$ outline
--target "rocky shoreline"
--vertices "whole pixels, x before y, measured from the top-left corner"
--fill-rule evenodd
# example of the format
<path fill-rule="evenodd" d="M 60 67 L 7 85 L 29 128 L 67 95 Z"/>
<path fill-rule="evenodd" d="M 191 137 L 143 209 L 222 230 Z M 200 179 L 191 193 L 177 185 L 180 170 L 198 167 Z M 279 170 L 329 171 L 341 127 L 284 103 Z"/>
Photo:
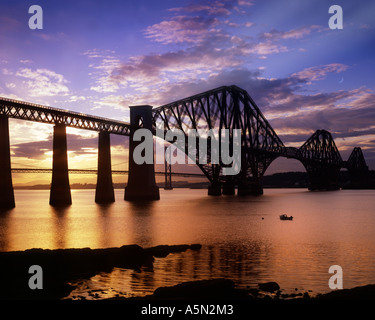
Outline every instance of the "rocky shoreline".
<path fill-rule="evenodd" d="M 198 250 L 202 247 L 199 243 L 190 245 L 165 245 L 148 248 L 143 248 L 137 245 L 128 245 L 116 248 L 96 249 L 85 248 L 73 249 L 31 249 L 23 251 L 0 252 L 0 279 L 1 283 L 0 300 L 59 300 L 68 296 L 75 287 L 68 283 L 81 279 L 88 279 L 101 272 L 110 272 L 116 267 L 137 270 L 144 266 L 152 266 L 155 258 L 166 257 L 169 253 L 182 252 L 189 250 Z M 260 283 L 256 288 L 239 289 L 235 287 L 235 283 L 229 279 L 211 279 L 186 282 L 174 286 L 157 288 L 153 294 L 143 297 L 126 298 L 122 297 L 112 298 L 107 300 L 126 300 L 130 301 L 161 300 L 236 300 L 255 301 L 276 300 L 280 301 L 301 300 L 362 300 L 375 299 L 375 284 L 348 289 L 338 290 L 314 296 L 310 296 L 309 292 L 286 294 L 280 291 L 280 286 L 275 282 Z M 43 290 L 32 290 L 29 286 L 29 279 L 34 275 L 28 271 L 31 265 L 37 265 L 41 267 L 43 272 Z"/>
<path fill-rule="evenodd" d="M 143 248 L 137 245 L 128 245 L 117 248 L 93 249 L 88 248 L 70 249 L 58 249 L 54 250 L 44 249 L 31 249 L 23 251 L 4 252 L 0 252 L 0 279 L 1 283 L 0 300 L 11 299 L 23 300 L 38 299 L 43 299 L 56 300 L 67 296 L 75 287 L 67 283 L 80 279 L 87 279 L 101 272 L 110 272 L 116 267 L 139 270 L 142 266 L 152 266 L 155 257 L 166 257 L 169 253 L 182 252 L 188 250 L 199 250 L 202 246 L 198 244 L 188 245 L 159 246 L 148 248 Z M 29 272 L 29 268 L 34 265 L 42 267 L 43 290 L 31 290 L 29 286 L 29 281 L 33 274 Z"/>
<path fill-rule="evenodd" d="M 160 287 L 155 290 L 153 294 L 145 297 L 126 299 L 129 300 L 229 300 L 252 301 L 283 301 L 330 300 L 375 300 L 375 284 L 357 287 L 349 289 L 336 290 L 331 292 L 314 296 L 310 296 L 309 292 L 288 294 L 280 292 L 280 286 L 275 282 L 260 283 L 257 288 L 241 289 L 236 288 L 234 282 L 229 279 L 213 279 L 209 280 L 202 280 L 182 283 L 171 287 Z"/>

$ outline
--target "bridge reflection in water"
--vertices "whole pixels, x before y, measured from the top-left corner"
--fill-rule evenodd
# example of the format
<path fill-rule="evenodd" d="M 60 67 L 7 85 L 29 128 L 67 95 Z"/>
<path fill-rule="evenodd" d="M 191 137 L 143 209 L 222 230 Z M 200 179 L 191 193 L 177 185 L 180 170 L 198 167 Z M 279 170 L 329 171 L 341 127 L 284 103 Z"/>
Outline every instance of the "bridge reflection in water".
<path fill-rule="evenodd" d="M 309 190 L 334 190 L 339 188 L 338 177 L 341 167 L 349 170 L 352 185 L 357 187 L 366 183 L 368 169 L 361 148 L 355 148 L 347 161 L 343 161 L 330 133 L 325 130 L 318 130 L 299 148 L 286 147 L 271 126 L 248 93 L 244 90 L 235 86 L 224 86 L 156 108 L 149 106 L 131 106 L 130 123 L 118 121 L 11 99 L 0 98 L 0 208 L 11 208 L 15 206 L 11 172 L 9 136 L 9 118 L 26 120 L 54 125 L 52 180 L 49 203 L 53 206 L 65 206 L 71 203 L 66 141 L 66 126 L 99 132 L 97 182 L 95 201 L 99 203 L 110 203 L 114 201 L 110 149 L 110 133 L 130 137 L 129 155 L 138 144 L 132 138 L 135 131 L 139 128 L 149 129 L 155 135 L 157 129 L 165 128 L 165 130 L 180 129 L 188 137 L 190 130 L 203 131 L 213 129 L 221 130 L 229 129 L 231 143 L 233 143 L 233 129 L 241 129 L 241 166 L 238 174 L 234 176 L 223 176 L 222 171 L 224 165 L 220 163 L 211 163 L 211 150 L 208 142 L 207 163 L 199 164 L 199 150 L 197 149 L 195 162 L 209 181 L 208 195 L 234 194 L 237 186 L 237 195 L 258 195 L 263 193 L 262 178 L 269 165 L 278 157 L 285 157 L 299 160 L 307 170 L 310 181 Z M 154 164 L 136 164 L 130 156 L 128 182 L 125 192 L 125 200 L 152 200 L 159 199 L 159 191 L 155 181 Z M 188 144 L 184 152 L 188 154 Z"/>

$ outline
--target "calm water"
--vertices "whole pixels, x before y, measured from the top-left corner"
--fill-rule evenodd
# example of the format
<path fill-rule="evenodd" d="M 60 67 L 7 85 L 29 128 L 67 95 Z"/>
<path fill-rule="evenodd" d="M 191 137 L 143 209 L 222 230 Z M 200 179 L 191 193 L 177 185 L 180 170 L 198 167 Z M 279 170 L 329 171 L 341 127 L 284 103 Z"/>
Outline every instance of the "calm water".
<path fill-rule="evenodd" d="M 338 263 L 343 269 L 345 289 L 375 282 L 375 190 L 345 190 L 329 192 L 309 192 L 304 189 L 265 189 L 264 196 L 240 198 L 236 196 L 208 197 L 206 190 L 177 189 L 166 191 L 161 189 L 161 200 L 147 205 L 136 205 L 123 200 L 123 190 L 116 190 L 116 202 L 107 207 L 94 204 L 94 190 L 72 190 L 73 205 L 65 210 L 56 210 L 48 205 L 49 191 L 16 191 L 16 208 L 0 215 L 0 251 L 22 250 L 30 248 L 56 248 L 89 247 L 93 248 L 116 247 L 128 244 L 138 244 L 144 247 L 166 244 L 186 244 L 199 243 L 203 245 L 201 251 L 172 254 L 165 258 L 156 259 L 153 270 L 134 271 L 115 268 L 112 273 L 102 273 L 89 280 L 80 282 L 79 287 L 70 296 L 85 295 L 89 298 L 94 294 L 100 297 L 119 295 L 128 296 L 152 293 L 156 287 L 176 284 L 183 281 L 221 277 L 232 278 L 239 287 L 254 286 L 260 282 L 277 281 L 285 292 L 312 290 L 313 294 L 330 291 L 328 284 L 328 267 Z M 293 221 L 281 221 L 278 216 L 284 212 L 295 217 Z"/>

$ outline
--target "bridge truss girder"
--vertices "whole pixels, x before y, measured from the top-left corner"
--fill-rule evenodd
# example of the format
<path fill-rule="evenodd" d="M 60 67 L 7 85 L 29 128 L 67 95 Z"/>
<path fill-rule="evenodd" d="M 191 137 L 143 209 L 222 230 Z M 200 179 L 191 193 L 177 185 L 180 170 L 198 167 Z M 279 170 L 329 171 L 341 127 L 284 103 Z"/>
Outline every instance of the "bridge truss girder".
<path fill-rule="evenodd" d="M 367 165 L 361 148 L 359 147 L 355 147 L 349 157 L 347 161 L 347 162 L 346 166 L 349 171 L 353 170 L 354 171 L 367 171 L 369 170 Z"/>
<path fill-rule="evenodd" d="M 310 180 L 309 190 L 335 190 L 339 188 L 338 179 L 340 170 L 343 164 L 341 156 L 333 139 L 331 134 L 325 130 L 317 130 L 299 149 L 300 160 L 307 170 Z"/>
<path fill-rule="evenodd" d="M 347 161 L 343 162 L 330 133 L 324 130 L 318 130 L 299 148 L 285 147 L 277 135 L 247 92 L 235 86 L 224 86 L 156 108 L 152 109 L 152 129 L 155 133 L 156 129 L 162 124 L 166 130 L 179 129 L 183 131 L 186 139 L 190 130 L 205 131 L 216 128 L 219 132 L 224 129 L 229 129 L 232 139 L 234 129 L 241 129 L 241 163 L 240 172 L 234 176 L 223 176 L 223 170 L 224 166 L 221 162 L 217 164 L 211 162 L 211 154 L 210 143 L 207 143 L 208 149 L 208 161 L 204 165 L 198 162 L 199 152 L 194 160 L 211 183 L 211 194 L 221 194 L 221 186 L 225 188 L 227 194 L 231 194 L 235 185 L 239 186 L 239 194 L 262 193 L 261 180 L 266 170 L 272 161 L 280 156 L 298 159 L 303 163 L 309 175 L 311 183 L 310 189 L 334 189 L 338 187 L 338 175 L 341 167 L 345 167 L 350 171 L 352 181 L 358 180 L 363 181 L 361 177 L 369 173 L 361 148 L 355 148 Z M 127 123 L 65 110 L 0 97 L 0 117 L 18 119 L 51 124 L 60 124 L 72 127 L 129 136 L 131 125 Z M 184 153 L 188 153 L 189 147 L 186 141 Z"/>
<path fill-rule="evenodd" d="M 365 188 L 369 183 L 369 169 L 367 165 L 361 147 L 355 147 L 349 157 L 346 163 L 345 167 L 349 170 L 350 184 L 350 188 Z"/>
<path fill-rule="evenodd" d="M 127 123 L 80 113 L 31 103 L 0 97 L 0 114 L 10 118 L 50 124 L 63 124 L 70 127 L 101 132 L 106 132 L 121 135 L 130 136 L 130 125 Z"/>
<path fill-rule="evenodd" d="M 199 164 L 199 151 L 196 152 L 197 158 L 193 159 L 211 183 L 212 192 L 216 193 L 222 184 L 229 180 L 233 183 L 242 186 L 249 184 L 261 184 L 261 178 L 267 168 L 284 146 L 277 135 L 247 92 L 235 86 L 221 87 L 184 99 L 153 109 L 153 127 L 155 131 L 163 126 L 164 130 L 178 129 L 183 131 L 187 142 L 190 130 L 198 132 L 206 132 L 211 129 L 217 129 L 219 133 L 225 129 L 229 129 L 230 134 L 233 138 L 233 129 L 241 129 L 241 164 L 240 173 L 233 177 L 224 176 L 222 171 L 223 163 L 216 164 L 210 162 L 210 151 L 209 147 L 207 164 Z M 184 153 L 188 154 L 186 148 Z M 210 143 L 206 144 L 210 147 Z"/>

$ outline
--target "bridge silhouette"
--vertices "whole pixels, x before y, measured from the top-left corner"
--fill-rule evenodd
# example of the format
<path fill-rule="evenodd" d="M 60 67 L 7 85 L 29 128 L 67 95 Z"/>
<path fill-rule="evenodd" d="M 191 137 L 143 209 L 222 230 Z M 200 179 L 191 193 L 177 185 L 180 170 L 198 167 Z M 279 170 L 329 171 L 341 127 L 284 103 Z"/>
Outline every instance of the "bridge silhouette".
<path fill-rule="evenodd" d="M 211 162 L 211 144 L 207 143 L 207 163 L 199 163 L 199 151 L 197 146 L 195 162 L 210 183 L 208 191 L 208 195 L 234 194 L 237 187 L 237 195 L 259 195 L 263 193 L 262 178 L 269 165 L 279 156 L 298 160 L 304 165 L 310 180 L 309 190 L 339 190 L 338 178 L 341 168 L 349 170 L 352 186 L 361 186 L 369 173 L 361 148 L 355 147 L 347 161 L 343 161 L 331 134 L 325 130 L 318 130 L 299 148 L 285 146 L 248 93 L 237 86 L 223 86 L 156 108 L 148 105 L 130 106 L 130 123 L 123 122 L 6 98 L 0 98 L 0 207 L 11 208 L 15 206 L 10 156 L 9 131 L 9 118 L 45 123 L 54 125 L 53 144 L 53 162 L 52 169 L 38 169 L 52 171 L 52 178 L 49 203 L 54 206 L 71 204 L 71 198 L 69 180 L 69 172 L 75 172 L 68 169 L 66 127 L 70 127 L 95 131 L 99 132 L 98 143 L 98 156 L 97 179 L 95 202 L 100 203 L 114 202 L 114 194 L 112 176 L 116 171 L 112 171 L 110 149 L 110 134 L 129 136 L 129 156 L 140 142 L 133 141 L 133 133 L 140 128 L 148 129 L 155 135 L 158 130 L 166 130 L 180 129 L 187 138 L 191 130 L 203 131 L 213 129 L 221 130 L 229 129 L 230 141 L 233 145 L 233 129 L 241 129 L 241 160 L 239 174 L 231 176 L 222 175 L 225 164 Z M 137 164 L 131 155 L 129 161 L 128 181 L 124 196 L 124 200 L 152 200 L 159 199 L 159 190 L 155 182 L 155 170 L 153 164 Z M 184 152 L 188 155 L 188 138 L 186 143 Z M 166 165 L 166 172 L 171 173 L 171 169 Z M 33 169 L 23 168 L 25 173 Z"/>

